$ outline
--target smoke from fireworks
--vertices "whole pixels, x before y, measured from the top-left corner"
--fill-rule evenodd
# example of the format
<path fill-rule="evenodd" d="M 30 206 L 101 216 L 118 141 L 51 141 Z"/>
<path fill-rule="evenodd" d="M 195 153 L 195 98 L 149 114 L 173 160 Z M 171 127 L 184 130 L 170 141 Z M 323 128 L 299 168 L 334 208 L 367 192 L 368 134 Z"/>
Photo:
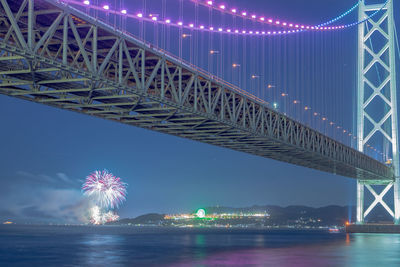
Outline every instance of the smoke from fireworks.
<path fill-rule="evenodd" d="M 90 221 L 94 224 L 103 224 L 103 223 L 117 220 L 119 216 L 111 211 L 110 209 L 118 208 L 121 203 L 126 200 L 126 184 L 122 182 L 120 178 L 115 176 L 111 173 L 106 170 L 101 171 L 96 171 L 86 177 L 86 180 L 82 187 L 84 194 L 90 198 L 94 202 L 94 206 L 90 210 Z"/>
<path fill-rule="evenodd" d="M 106 212 L 102 212 L 102 211 L 99 207 L 95 205 L 90 210 L 90 222 L 97 225 L 99 224 L 103 224 L 109 222 L 115 221 L 119 219 L 119 217 L 118 215 L 111 211 Z"/>

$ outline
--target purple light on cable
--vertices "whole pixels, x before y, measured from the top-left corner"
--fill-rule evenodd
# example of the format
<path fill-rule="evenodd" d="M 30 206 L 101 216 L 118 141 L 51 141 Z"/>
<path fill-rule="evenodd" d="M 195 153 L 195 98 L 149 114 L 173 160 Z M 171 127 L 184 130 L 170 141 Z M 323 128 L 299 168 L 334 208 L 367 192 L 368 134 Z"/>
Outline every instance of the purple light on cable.
<path fill-rule="evenodd" d="M 235 8 L 228 10 L 229 7 L 224 4 L 219 5 L 213 1 L 204 0 L 203 5 L 207 3 L 207 2 L 211 2 L 213 6 L 212 9 L 220 9 L 221 12 L 225 12 L 224 9 L 228 9 L 227 12 L 231 11 L 240 14 L 244 17 L 251 18 L 258 21 L 263 22 L 269 22 L 274 25 L 278 25 L 298 28 L 300 30 L 294 31 L 296 30 L 290 31 L 284 30 L 274 32 L 273 34 L 284 34 L 293 32 L 302 32 L 306 29 L 308 30 L 312 29 L 321 30 L 332 30 L 346 28 L 346 26 L 319 27 L 299 24 L 295 24 L 284 22 L 280 20 L 275 20 L 271 18 L 268 19 L 264 17 L 259 16 L 253 13 L 248 14 L 248 11 L 241 11 Z M 266 33 L 255 29 L 251 30 L 245 30 L 224 28 L 208 26 L 198 26 L 193 23 L 189 23 L 181 21 L 177 22 L 173 22 L 169 19 L 160 22 L 166 24 L 171 24 L 175 26 L 180 26 L 185 28 L 190 29 L 206 30 L 211 32 L 216 31 L 223 33 L 235 33 L 247 35 L 255 35 L 266 34 Z M 128 13 L 126 9 L 118 10 L 112 10 L 110 4 L 103 4 L 102 9 L 108 12 L 113 12 L 113 14 L 120 14 L 127 15 Z M 148 19 L 158 23 L 159 18 L 150 14 Z M 136 13 L 137 18 L 143 18 L 146 16 L 142 13 Z M 87 0 L 80 2 L 86 5 L 91 5 L 90 0 Z"/>
<path fill-rule="evenodd" d="M 270 19 L 265 19 L 262 15 L 253 13 L 249 15 L 247 11 L 241 11 L 237 8 L 233 8 L 226 4 L 220 3 L 216 3 L 219 1 L 203 0 L 190 0 L 204 6 L 208 6 L 213 9 L 218 10 L 221 12 L 242 17 L 248 19 L 256 19 L 260 22 L 267 22 L 272 24 L 278 26 L 290 27 L 294 27 L 294 24 L 291 26 L 288 25 L 288 23 L 280 21 L 280 24 L 275 22 L 280 20 Z M 332 26 L 329 30 L 339 29 L 354 26 L 352 23 L 348 25 L 344 25 L 344 27 L 340 26 Z M 300 29 L 312 29 L 312 25 L 298 24 Z M 338 17 L 336 20 L 348 14 L 353 8 L 352 9 Z M 325 25 L 330 24 L 332 21 L 322 24 Z M 315 25 L 314 28 L 315 30 Z"/>

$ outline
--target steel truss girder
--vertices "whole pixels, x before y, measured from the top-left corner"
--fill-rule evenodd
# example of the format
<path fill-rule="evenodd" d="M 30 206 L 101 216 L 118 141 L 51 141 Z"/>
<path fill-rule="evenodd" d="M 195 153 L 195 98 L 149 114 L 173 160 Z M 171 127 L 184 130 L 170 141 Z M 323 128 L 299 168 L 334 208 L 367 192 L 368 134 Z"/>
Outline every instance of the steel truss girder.
<path fill-rule="evenodd" d="M 393 181 L 392 169 L 373 159 L 271 109 L 251 95 L 209 75 L 186 63 L 133 37 L 122 33 L 66 5 L 48 0 L 30 2 L 21 10 L 24 0 L 2 0 L 0 24 L 13 25 L 13 30 L 7 38 L 0 32 L 0 61 L 7 64 L 0 64 L 0 70 L 7 79 L 1 79 L 0 93 L 44 104 L 87 114 L 157 131 L 299 165 L 354 178 L 361 174 L 367 180 Z M 34 3 L 34 7 L 28 13 L 29 5 Z M 5 5 L 11 12 L 4 12 Z M 49 9 L 54 12 L 42 12 Z"/>
<path fill-rule="evenodd" d="M 383 9 L 383 13 L 377 22 L 371 19 L 364 23 L 359 25 L 359 43 L 358 66 L 358 99 L 357 106 L 358 110 L 357 117 L 358 145 L 359 151 L 364 151 L 364 148 L 372 138 L 380 134 L 391 144 L 392 154 L 392 164 L 395 176 L 395 180 L 386 185 L 385 189 L 378 195 L 371 186 L 386 184 L 376 180 L 372 183 L 365 181 L 361 174 L 358 180 L 357 189 L 357 223 L 364 223 L 365 218 L 375 206 L 379 203 L 383 206 L 394 219 L 395 224 L 400 223 L 399 175 L 398 134 L 396 77 L 395 60 L 394 33 L 393 0 L 389 0 Z M 384 113 L 378 120 L 374 119 L 368 114 L 367 109 L 375 99 L 380 99 L 387 107 Z M 364 0 L 359 4 L 359 20 L 363 20 L 368 17 L 368 13 L 380 10 L 383 4 L 366 5 Z M 378 64 L 388 73 L 387 76 L 380 80 L 378 84 L 372 82 L 368 76 L 368 72 L 375 66 L 376 68 Z M 394 213 L 383 200 L 384 195 L 393 187 L 394 189 Z M 364 213 L 364 190 L 365 186 L 375 198 L 375 200 Z M 374 51 L 374 45 L 377 45 L 373 38 L 375 31 L 383 36 L 385 42 L 379 51 Z M 390 97 L 384 96 L 383 89 L 388 86 L 390 90 Z M 390 132 L 385 131 L 384 126 L 387 121 L 391 121 Z M 368 120 L 373 126 L 371 130 L 366 130 L 365 124 Z M 386 63 L 382 58 L 384 54 L 388 54 L 388 60 Z M 374 91 L 368 96 L 367 86 Z M 369 61 L 365 56 L 366 52 L 371 58 Z M 370 23 L 371 28 L 367 27 Z M 367 44 L 371 44 L 369 48 Z"/>

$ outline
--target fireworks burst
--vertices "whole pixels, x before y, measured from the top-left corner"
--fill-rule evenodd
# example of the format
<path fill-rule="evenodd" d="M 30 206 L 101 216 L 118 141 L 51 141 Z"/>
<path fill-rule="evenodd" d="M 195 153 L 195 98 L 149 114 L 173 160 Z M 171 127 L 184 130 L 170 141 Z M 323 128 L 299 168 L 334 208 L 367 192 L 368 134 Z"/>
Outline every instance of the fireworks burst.
<path fill-rule="evenodd" d="M 100 207 L 105 209 L 109 208 L 113 209 L 118 208 L 121 203 L 126 200 L 126 184 L 122 182 L 120 178 L 115 176 L 111 173 L 106 170 L 101 171 L 96 171 L 91 174 L 87 177 L 85 182 L 82 187 L 82 189 L 85 195 L 94 198 L 97 203 Z"/>

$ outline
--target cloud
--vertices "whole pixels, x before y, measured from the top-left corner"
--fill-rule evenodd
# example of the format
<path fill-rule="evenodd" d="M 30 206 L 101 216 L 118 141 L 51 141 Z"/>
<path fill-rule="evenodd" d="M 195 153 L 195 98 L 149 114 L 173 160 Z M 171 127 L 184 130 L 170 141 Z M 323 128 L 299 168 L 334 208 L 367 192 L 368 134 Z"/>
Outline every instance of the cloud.
<path fill-rule="evenodd" d="M 71 188 L 69 187 L 79 188 L 81 184 L 80 180 L 71 178 L 66 174 L 61 172 L 57 173 L 56 174 L 55 176 L 51 176 L 44 174 L 33 174 L 28 172 L 22 171 L 17 171 L 17 180 L 24 180 L 24 182 L 39 183 L 40 183 L 45 186 L 50 186 L 60 188 Z"/>
<path fill-rule="evenodd" d="M 37 175 L 33 174 L 23 171 L 17 171 L 17 176 L 16 178 L 30 179 L 33 182 L 45 182 L 50 183 L 54 181 L 50 176 L 44 175 L 43 174 Z"/>
<path fill-rule="evenodd" d="M 31 217 L 45 219 L 54 219 L 54 215 L 44 212 L 40 210 L 39 210 L 37 206 L 29 206 L 22 209 L 21 212 L 23 214 L 27 217 Z"/>
<path fill-rule="evenodd" d="M 82 183 L 79 182 L 79 180 L 74 180 L 69 177 L 64 173 L 57 173 L 56 176 L 63 182 L 67 184 L 70 184 L 75 186 Z"/>
<path fill-rule="evenodd" d="M 33 222 L 47 222 L 70 223 L 75 223 L 86 222 L 86 211 L 90 203 L 88 199 L 83 197 L 81 190 L 81 183 L 76 179 L 71 178 L 66 174 L 62 172 L 57 173 L 53 176 L 42 174 L 34 174 L 23 171 L 18 171 L 15 177 L 12 190 L 9 190 L 0 195 L 0 200 L 3 207 L 0 211 L 0 219 L 5 220 L 11 219 L 16 221 Z"/>

